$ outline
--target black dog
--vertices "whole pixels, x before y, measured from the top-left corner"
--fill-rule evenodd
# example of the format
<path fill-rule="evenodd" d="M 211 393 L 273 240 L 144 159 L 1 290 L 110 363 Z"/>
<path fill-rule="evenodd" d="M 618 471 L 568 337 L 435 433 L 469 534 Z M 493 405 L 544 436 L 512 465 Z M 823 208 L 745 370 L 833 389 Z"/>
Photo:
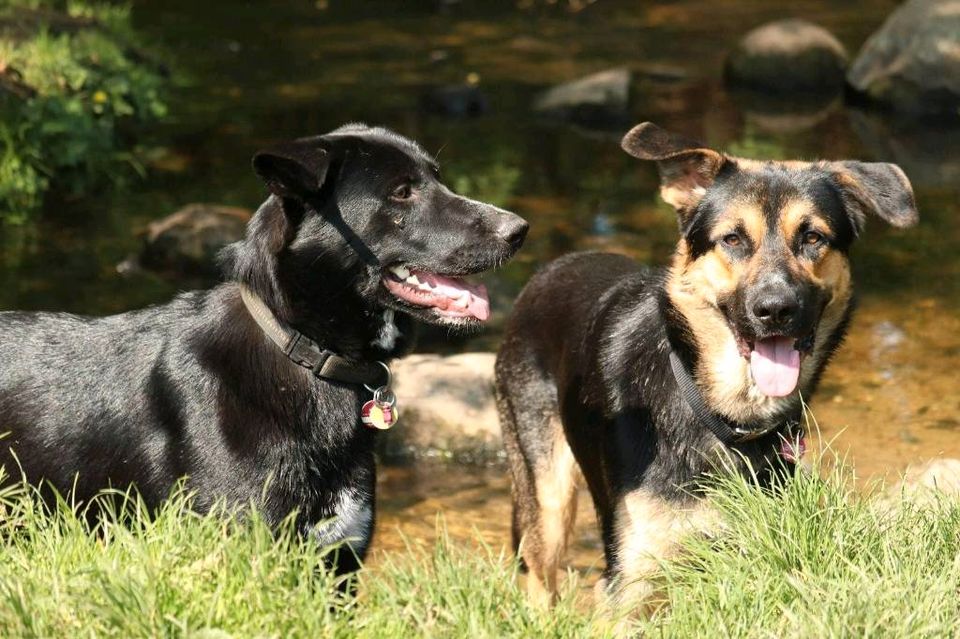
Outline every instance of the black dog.
<path fill-rule="evenodd" d="M 0 432 L 7 431 L 0 459 L 12 477 L 44 482 L 86 501 L 101 488 L 135 485 L 149 506 L 161 504 L 178 478 L 186 476 L 200 512 L 220 501 L 242 506 L 254 502 L 274 524 L 296 510 L 299 529 L 326 544 L 349 538 L 353 553 L 340 553 L 339 571 L 353 570 L 367 549 L 373 531 L 375 478 L 374 449 L 376 431 L 361 424 L 361 406 L 372 398 L 370 390 L 388 383 L 383 363 L 410 350 L 413 319 L 451 326 L 468 326 L 488 318 L 486 290 L 457 278 L 501 265 L 521 246 L 527 223 L 509 212 L 455 195 L 441 183 L 436 162 L 415 143 L 385 129 L 350 124 L 327 135 L 297 140 L 255 155 L 254 168 L 272 193 L 250 222 L 245 239 L 227 248 L 222 256 L 227 282 L 209 291 L 183 294 L 167 305 L 100 319 L 50 313 L 0 312 Z M 386 389 L 379 397 L 386 406 L 391 400 Z"/>
<path fill-rule="evenodd" d="M 630 155 L 659 163 L 663 198 L 678 210 L 681 238 L 671 267 L 649 270 L 624 257 L 599 253 L 571 255 L 551 263 L 531 280 L 518 300 L 495 366 L 498 403 L 514 484 L 513 538 L 528 569 L 530 593 L 543 601 L 555 596 L 557 571 L 575 516 L 577 467 L 581 470 L 599 515 L 606 560 L 605 588 L 615 603 L 641 600 L 650 590 L 644 579 L 688 526 L 708 526 L 710 512 L 696 496 L 699 479 L 722 464 L 763 477 L 778 467 L 790 467 L 797 454 L 802 397 L 808 400 L 828 359 L 841 341 L 853 305 L 848 250 L 871 212 L 900 228 L 915 223 L 918 216 L 908 180 L 896 165 L 853 162 L 758 162 L 728 156 L 645 123 L 628 132 L 621 145 Z"/>

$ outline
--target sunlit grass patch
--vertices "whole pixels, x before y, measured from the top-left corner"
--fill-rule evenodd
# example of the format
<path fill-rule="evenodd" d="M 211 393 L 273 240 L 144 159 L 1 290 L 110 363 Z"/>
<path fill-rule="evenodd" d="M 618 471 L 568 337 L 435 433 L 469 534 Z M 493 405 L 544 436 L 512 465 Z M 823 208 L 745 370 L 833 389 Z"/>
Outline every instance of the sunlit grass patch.
<path fill-rule="evenodd" d="M 0 500 L 0 636 L 389 637 L 611 637 L 613 625 L 596 612 L 572 575 L 557 606 L 548 612 L 530 605 L 523 593 L 515 560 L 506 550 L 477 543 L 455 544 L 441 529 L 438 542 L 427 547 L 411 541 L 407 550 L 388 555 L 359 575 L 357 598 L 342 595 L 338 580 L 322 567 L 327 550 L 300 538 L 289 523 L 275 533 L 259 516 L 199 515 L 190 512 L 188 495 L 179 490 L 161 511 L 150 517 L 135 499 L 92 526 L 79 508 L 63 502 L 46 514 L 33 490 L 17 486 L 3 490 Z M 960 617 L 960 506 L 947 500 L 924 500 L 922 504 L 857 492 L 837 473 L 824 478 L 804 472 L 770 492 L 739 478 L 720 478 L 709 494 L 724 524 L 714 537 L 686 539 L 684 553 L 662 566 L 663 604 L 650 618 L 636 621 L 633 629 L 648 636 L 695 637 L 954 636 Z"/>
<path fill-rule="evenodd" d="M 237 636 L 290 636 L 293 632 L 318 636 L 334 625 L 334 608 L 346 604 L 336 587 L 336 578 L 320 568 L 325 551 L 298 537 L 288 523 L 276 534 L 255 514 L 245 521 L 226 516 L 199 516 L 188 511 L 188 496 L 179 490 L 157 515 L 151 518 L 135 499 L 91 526 L 81 511 L 61 501 L 52 514 L 45 514 L 31 489 L 15 489 L 4 494 L 0 557 L 0 636 L 66 637 L 71 636 L 176 636 L 214 627 Z"/>
<path fill-rule="evenodd" d="M 577 575 L 571 574 L 555 607 L 550 611 L 529 604 L 521 586 L 517 561 L 504 549 L 493 549 L 479 541 L 467 546 L 454 545 L 441 525 L 437 543 L 431 548 L 409 544 L 407 552 L 388 557 L 374 571 L 363 574 L 357 626 L 365 636 L 378 637 L 598 637 L 611 636 L 612 625 L 577 598 L 581 596 Z"/>
<path fill-rule="evenodd" d="M 660 613 L 642 625 L 654 636 L 764 636 L 787 637 L 870 636 L 909 637 L 956 636 L 960 616 L 960 505 L 945 498 L 914 503 L 897 495 L 881 496 L 879 485 L 866 493 L 855 490 L 841 468 L 825 478 L 803 471 L 771 492 L 762 490 L 743 478 L 721 477 L 708 495 L 721 514 L 725 528 L 715 539 L 689 539 L 683 557 L 664 566 L 666 604 Z"/>

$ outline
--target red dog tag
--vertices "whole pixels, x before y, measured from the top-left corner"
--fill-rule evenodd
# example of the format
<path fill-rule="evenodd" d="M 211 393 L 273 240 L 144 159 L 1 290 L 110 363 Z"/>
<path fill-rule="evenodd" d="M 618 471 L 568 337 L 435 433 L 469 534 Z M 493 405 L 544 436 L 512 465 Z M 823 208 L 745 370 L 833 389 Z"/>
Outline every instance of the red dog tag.
<path fill-rule="evenodd" d="M 388 429 L 395 424 L 399 417 L 397 408 L 393 406 L 382 405 L 373 400 L 370 400 L 363 405 L 361 412 L 361 419 L 362 423 L 369 427 L 384 430 Z"/>
<path fill-rule="evenodd" d="M 366 402 L 361 409 L 361 420 L 364 425 L 381 430 L 390 429 L 399 419 L 399 413 L 396 404 L 396 397 L 388 387 L 382 387 L 374 391 L 374 398 Z"/>

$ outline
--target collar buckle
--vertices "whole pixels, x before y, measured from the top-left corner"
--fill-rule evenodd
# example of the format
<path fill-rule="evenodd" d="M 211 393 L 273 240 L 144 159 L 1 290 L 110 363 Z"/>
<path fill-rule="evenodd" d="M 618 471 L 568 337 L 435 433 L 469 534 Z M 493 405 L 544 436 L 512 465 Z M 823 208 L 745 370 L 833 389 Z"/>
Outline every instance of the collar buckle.
<path fill-rule="evenodd" d="M 317 370 L 321 367 L 330 354 L 330 351 L 321 351 L 315 342 L 298 331 L 293 331 L 289 339 L 288 344 L 284 349 L 284 353 L 295 363 L 305 368 Z"/>
<path fill-rule="evenodd" d="M 317 378 L 347 384 L 354 384 L 379 387 L 385 373 L 389 384 L 389 370 L 383 362 L 368 362 L 349 360 L 329 350 L 323 349 L 315 341 L 277 319 L 263 301 L 244 285 L 240 284 L 241 301 L 256 323 L 267 337 L 272 342 L 294 363 L 309 370 Z"/>

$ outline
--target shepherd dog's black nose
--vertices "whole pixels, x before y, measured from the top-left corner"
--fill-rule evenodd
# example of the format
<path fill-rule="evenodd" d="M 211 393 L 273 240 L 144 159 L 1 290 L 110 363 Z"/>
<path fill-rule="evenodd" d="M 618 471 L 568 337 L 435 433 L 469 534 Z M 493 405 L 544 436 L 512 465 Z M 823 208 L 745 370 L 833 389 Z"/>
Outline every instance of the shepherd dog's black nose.
<path fill-rule="evenodd" d="M 771 327 L 786 324 L 795 313 L 798 307 L 794 300 L 789 299 L 785 296 L 775 295 L 766 296 L 754 303 L 753 312 L 756 318 L 762 323 Z"/>
<path fill-rule="evenodd" d="M 758 289 L 750 307 L 752 314 L 761 326 L 768 330 L 786 329 L 790 326 L 800 310 L 800 304 L 794 291 L 784 282 L 779 282 L 765 285 Z"/>

